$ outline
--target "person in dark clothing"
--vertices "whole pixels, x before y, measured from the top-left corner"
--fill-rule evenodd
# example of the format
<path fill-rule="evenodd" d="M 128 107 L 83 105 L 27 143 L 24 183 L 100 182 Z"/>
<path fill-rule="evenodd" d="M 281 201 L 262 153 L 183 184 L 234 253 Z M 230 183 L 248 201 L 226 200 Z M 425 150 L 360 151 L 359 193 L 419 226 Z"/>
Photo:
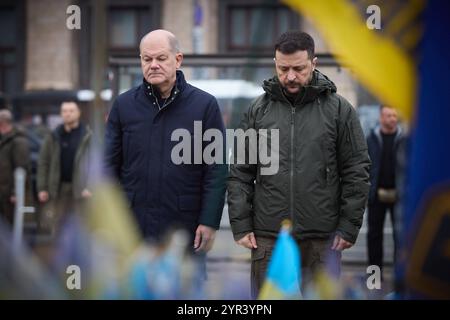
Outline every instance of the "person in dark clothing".
<path fill-rule="evenodd" d="M 188 231 L 196 252 L 205 252 L 211 249 L 216 231 L 219 227 L 224 204 L 225 186 L 227 167 L 224 163 L 207 164 L 203 160 L 198 163 L 185 162 L 179 163 L 174 162 L 172 151 L 177 144 L 173 137 L 176 129 L 187 131 L 189 143 L 202 138 L 204 132 L 209 129 L 219 130 L 225 138 L 225 130 L 221 114 L 216 99 L 211 95 L 187 83 L 181 70 L 177 70 L 181 65 L 183 56 L 179 49 L 178 41 L 172 33 L 164 30 L 155 30 L 143 37 L 140 44 L 141 65 L 144 79 L 142 84 L 118 96 L 114 102 L 107 120 L 105 143 L 105 162 L 107 172 L 118 180 L 126 195 L 139 227 L 145 239 L 157 242 L 163 240 L 170 229 L 181 228 Z M 205 144 L 200 144 L 200 148 L 191 150 L 189 154 L 196 158 L 204 149 Z M 195 131 L 195 122 L 201 123 L 202 132 Z"/>
<path fill-rule="evenodd" d="M 31 171 L 30 180 L 32 192 L 32 198 L 34 202 L 34 206 L 39 204 L 37 187 L 37 170 L 39 157 L 39 153 L 45 139 L 52 131 L 48 128 L 42 122 L 42 115 L 32 115 L 30 114 L 25 116 L 23 123 L 30 147 L 31 167 Z"/>
<path fill-rule="evenodd" d="M 60 140 L 61 152 L 61 178 L 63 183 L 71 183 L 73 176 L 73 171 L 75 155 L 81 139 L 81 127 L 79 126 L 69 131 L 61 130 Z"/>
<path fill-rule="evenodd" d="M 29 144 L 25 132 L 14 126 L 11 112 L 5 109 L 0 111 L 0 216 L 12 226 L 14 219 L 15 190 L 14 173 L 15 169 L 20 167 L 25 169 L 27 173 L 27 182 L 30 178 L 30 161 Z"/>
<path fill-rule="evenodd" d="M 40 152 L 38 164 L 37 179 L 38 198 L 41 203 L 45 204 L 51 201 L 51 210 L 47 212 L 51 215 L 49 217 L 43 216 L 41 222 L 45 227 L 49 227 L 55 230 L 59 223 L 59 221 L 64 215 L 72 210 L 77 201 L 91 197 L 91 194 L 87 186 L 88 174 L 87 163 L 86 159 L 88 154 L 88 150 L 92 132 L 86 125 L 80 122 L 81 113 L 78 104 L 74 102 L 63 102 L 61 105 L 61 115 L 63 120 L 63 124 L 59 126 L 50 134 L 45 139 Z"/>
<path fill-rule="evenodd" d="M 369 265 L 378 265 L 382 270 L 383 264 L 383 232 L 385 217 L 388 210 L 389 212 L 393 228 L 394 246 L 394 260 L 397 248 L 396 221 L 394 211 L 395 204 L 398 199 L 398 194 L 396 184 L 396 165 L 399 146 L 402 142 L 403 138 L 402 129 L 398 126 L 397 111 L 386 104 L 380 107 L 380 124 L 371 131 L 367 139 L 369 153 L 372 163 L 370 174 L 371 186 L 368 204 L 368 232 L 367 236 L 368 250 L 368 259 Z"/>
<path fill-rule="evenodd" d="M 240 245 L 251 250 L 251 285 L 253 298 L 257 297 L 265 277 L 276 239 L 284 219 L 292 220 L 292 234 L 299 244 L 302 258 L 302 284 L 306 285 L 326 264 L 328 259 L 335 267 L 338 275 L 341 262 L 341 252 L 354 244 L 360 229 L 369 189 L 369 160 L 365 138 L 355 110 L 344 98 L 336 93 L 336 87 L 332 81 L 315 68 L 317 59 L 314 55 L 314 40 L 306 32 L 290 31 L 281 35 L 275 46 L 275 64 L 277 75 L 263 83 L 264 94 L 254 100 L 242 117 L 240 128 L 245 131 L 251 129 L 271 129 L 279 131 L 279 150 L 271 150 L 279 153 L 279 169 L 277 173 L 269 175 L 262 174 L 265 164 L 258 160 L 256 164 L 231 164 L 228 185 L 228 199 L 230 222 L 235 241 Z"/>

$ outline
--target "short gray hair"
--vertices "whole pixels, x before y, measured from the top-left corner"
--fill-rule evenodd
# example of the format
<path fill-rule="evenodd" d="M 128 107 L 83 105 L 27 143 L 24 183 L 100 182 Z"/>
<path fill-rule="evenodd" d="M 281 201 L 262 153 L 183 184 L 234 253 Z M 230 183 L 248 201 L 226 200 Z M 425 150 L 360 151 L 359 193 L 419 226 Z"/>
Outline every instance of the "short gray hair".
<path fill-rule="evenodd" d="M 180 45 L 178 39 L 174 36 L 170 36 L 169 34 L 168 38 L 170 47 L 172 52 L 176 54 L 180 52 Z"/>

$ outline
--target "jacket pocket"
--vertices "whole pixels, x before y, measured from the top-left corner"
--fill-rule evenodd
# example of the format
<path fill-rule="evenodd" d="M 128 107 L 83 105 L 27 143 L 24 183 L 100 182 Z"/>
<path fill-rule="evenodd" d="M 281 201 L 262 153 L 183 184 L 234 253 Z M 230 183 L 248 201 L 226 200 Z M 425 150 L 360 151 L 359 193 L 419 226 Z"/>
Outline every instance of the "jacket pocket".
<path fill-rule="evenodd" d="M 321 180 L 320 182 L 322 187 L 326 187 L 332 185 L 336 175 L 336 171 L 334 167 L 335 152 L 333 148 L 333 142 L 327 140 L 327 136 L 323 135 L 321 143 L 322 157 L 322 165 L 321 170 L 319 176 Z"/>
<path fill-rule="evenodd" d="M 181 195 L 179 196 L 178 197 L 178 207 L 180 211 L 200 211 L 201 207 L 201 200 L 200 196 L 194 195 Z"/>
<path fill-rule="evenodd" d="M 334 166 L 330 165 L 327 165 L 325 169 L 326 175 L 326 180 L 327 186 L 331 186 L 335 185 L 338 181 L 337 176 L 338 175 L 337 170 Z"/>
<path fill-rule="evenodd" d="M 347 142 L 350 142 L 352 151 L 354 153 L 367 149 L 367 146 L 365 138 L 360 126 L 361 125 L 354 120 L 353 120 L 346 123 L 346 127 L 348 132 L 347 138 Z"/>
<path fill-rule="evenodd" d="M 251 254 L 251 260 L 254 261 L 258 261 L 264 259 L 264 258 L 266 255 L 266 248 L 263 246 L 259 246 L 255 249 L 252 249 Z"/>

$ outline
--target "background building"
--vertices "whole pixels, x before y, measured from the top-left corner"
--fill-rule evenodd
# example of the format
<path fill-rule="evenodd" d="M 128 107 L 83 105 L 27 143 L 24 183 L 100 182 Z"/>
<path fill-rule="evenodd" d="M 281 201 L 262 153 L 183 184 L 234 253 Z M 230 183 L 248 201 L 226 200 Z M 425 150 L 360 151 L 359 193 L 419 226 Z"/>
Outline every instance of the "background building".
<path fill-rule="evenodd" d="M 216 79 L 245 80 L 258 87 L 263 80 L 273 75 L 273 44 L 281 32 L 291 29 L 301 29 L 311 34 L 316 41 L 316 51 L 319 57 L 319 68 L 336 83 L 339 93 L 348 99 L 355 106 L 375 104 L 375 100 L 355 81 L 344 67 L 337 65 L 321 37 L 308 21 L 278 1 L 258 0 L 245 1 L 233 0 L 106 0 L 104 10 L 105 20 L 104 49 L 108 62 L 109 70 L 104 76 L 104 89 L 112 89 L 113 96 L 141 82 L 138 54 L 139 39 L 151 29 L 162 28 L 172 31 L 179 38 L 185 59 L 183 68 L 188 80 L 203 79 Z M 92 94 L 82 90 L 90 90 L 93 86 L 92 69 L 93 65 L 92 44 L 99 40 L 94 38 L 93 0 L 25 0 L 13 1 L 5 0 L 0 2 L 0 93 L 12 107 L 17 117 L 21 119 L 30 114 L 42 114 L 48 125 L 52 126 L 55 120 L 49 116 L 56 113 L 61 100 L 69 98 L 87 101 L 92 100 Z M 69 5 L 77 5 L 81 10 L 81 28 L 70 30 L 66 22 L 74 12 L 68 11 Z"/>

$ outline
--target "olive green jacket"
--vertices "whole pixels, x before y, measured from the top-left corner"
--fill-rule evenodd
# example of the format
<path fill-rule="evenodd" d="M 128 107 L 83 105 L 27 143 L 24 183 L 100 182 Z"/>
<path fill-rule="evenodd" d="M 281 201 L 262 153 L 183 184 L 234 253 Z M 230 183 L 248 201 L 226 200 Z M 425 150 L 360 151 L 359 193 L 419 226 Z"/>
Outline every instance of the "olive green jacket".
<path fill-rule="evenodd" d="M 49 192 L 50 199 L 56 199 L 58 196 L 61 183 L 61 160 L 60 133 L 63 128 L 61 125 L 46 137 L 40 151 L 38 163 L 37 176 L 37 188 L 38 192 L 43 191 Z M 88 127 L 81 124 L 82 128 L 81 139 L 75 155 L 74 163 L 74 167 L 72 186 L 74 199 L 81 199 L 81 193 L 87 187 L 89 170 L 87 161 L 89 145 L 92 133 Z"/>

